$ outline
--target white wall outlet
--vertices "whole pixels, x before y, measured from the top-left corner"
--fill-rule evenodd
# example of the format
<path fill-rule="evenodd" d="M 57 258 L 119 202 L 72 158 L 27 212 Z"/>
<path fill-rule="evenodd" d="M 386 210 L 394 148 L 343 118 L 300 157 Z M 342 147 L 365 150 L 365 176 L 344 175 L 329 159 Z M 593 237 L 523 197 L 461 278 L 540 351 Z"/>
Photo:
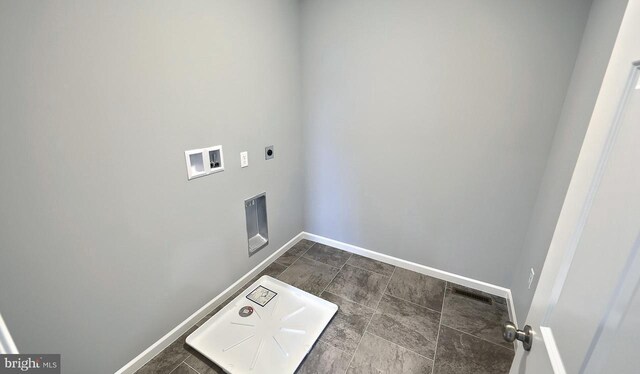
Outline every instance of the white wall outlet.
<path fill-rule="evenodd" d="M 249 163 L 248 158 L 248 152 L 246 151 L 240 153 L 241 165 L 242 168 L 247 167 Z"/>
<path fill-rule="evenodd" d="M 532 284 L 534 279 L 535 273 L 534 269 L 532 268 L 531 267 L 528 282 L 528 289 L 531 289 Z"/>

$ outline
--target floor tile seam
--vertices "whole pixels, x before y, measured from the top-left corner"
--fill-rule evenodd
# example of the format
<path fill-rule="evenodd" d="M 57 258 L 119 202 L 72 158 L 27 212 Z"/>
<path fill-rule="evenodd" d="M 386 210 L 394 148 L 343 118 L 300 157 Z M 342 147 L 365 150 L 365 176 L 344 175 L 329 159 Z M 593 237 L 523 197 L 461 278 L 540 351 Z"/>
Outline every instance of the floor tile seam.
<path fill-rule="evenodd" d="M 349 258 L 345 262 L 338 270 L 331 280 L 326 284 L 323 290 L 320 294 L 320 295 L 325 292 L 331 283 L 335 280 L 338 275 L 342 270 L 346 264 L 347 261 L 351 258 L 352 254 L 350 254 Z M 315 261 L 321 263 L 323 263 L 312 259 L 310 260 Z M 326 264 L 326 265 L 331 266 L 331 265 Z"/>
<path fill-rule="evenodd" d="M 345 264 L 346 266 L 346 261 L 341 265 L 340 266 L 336 266 L 320 261 L 315 259 L 311 257 L 305 256 L 306 255 L 306 251 L 305 254 L 301 255 L 301 257 L 303 257 L 306 259 L 312 260 L 335 268 L 343 269 L 342 268 Z M 351 258 L 351 253 L 349 257 L 347 260 Z"/>
<path fill-rule="evenodd" d="M 199 374 L 201 373 L 186 362 L 186 358 L 185 361 L 182 362 L 197 373 Z M 188 359 L 191 355 L 188 357 L 187 357 Z"/>
<path fill-rule="evenodd" d="M 309 250 L 318 243 L 313 242 L 315 243 L 302 253 L 300 255 L 296 256 L 295 260 L 283 270 L 283 273 L 289 268 L 292 266 L 309 251 Z M 285 252 L 274 261 L 275 262 L 286 253 L 287 252 Z"/>
<path fill-rule="evenodd" d="M 442 307 L 440 312 L 432 308 L 419 304 L 416 303 L 391 294 L 385 292 L 383 295 L 389 296 L 408 303 L 418 307 L 426 309 L 433 312 L 438 313 L 442 316 Z M 443 303 L 444 305 L 444 301 L 443 299 Z"/>
<path fill-rule="evenodd" d="M 318 244 L 317 242 L 313 242 L 313 244 L 306 249 L 308 250 L 306 250 L 297 257 L 301 257 L 304 256 L 307 252 L 308 254 L 309 250 L 317 244 Z"/>
<path fill-rule="evenodd" d="M 442 323 L 443 315 L 445 300 L 446 292 L 449 282 L 445 281 L 445 292 L 443 295 L 443 299 L 441 307 L 440 316 L 438 327 L 438 330 L 436 339 L 436 343 L 434 351 L 434 362 L 432 372 L 435 370 L 435 364 L 437 357 L 437 352 L 441 329 L 442 327 Z"/>
<path fill-rule="evenodd" d="M 338 271 L 341 270 L 341 267 L 338 267 L 327 264 L 320 261 L 318 261 L 314 259 L 302 256 L 301 255 L 298 259 L 299 261 L 299 259 L 304 257 L 304 259 L 309 260 L 322 265 L 328 266 L 334 269 L 338 269 Z M 290 265 L 293 266 L 293 265 L 294 264 Z"/>
<path fill-rule="evenodd" d="M 340 298 L 352 303 L 356 304 L 356 305 L 364 307 L 370 310 L 375 314 L 376 310 L 376 309 L 373 308 L 366 305 L 362 304 L 343 296 L 330 291 L 326 291 L 326 289 L 321 293 L 325 293 L 325 292 Z"/>
<path fill-rule="evenodd" d="M 355 350 L 353 353 L 349 353 L 349 352 L 343 349 L 339 348 L 335 346 L 329 341 L 324 339 L 325 338 L 319 337 L 318 340 L 341 352 L 347 354 L 347 355 L 356 353 L 355 352 Z"/>
<path fill-rule="evenodd" d="M 397 343 L 369 331 L 365 332 L 368 333 L 374 336 L 392 344 L 408 351 L 428 360 L 432 361 L 432 364 L 435 360 L 435 352 L 434 354 L 434 358 L 430 358 L 422 354 L 417 352 L 414 350 Z"/>
<path fill-rule="evenodd" d="M 186 358 L 184 359 L 177 364 L 170 372 L 169 370 L 169 374 L 173 373 L 178 367 L 182 365 L 186 359 Z M 188 353 L 187 358 L 191 355 L 189 354 Z"/>
<path fill-rule="evenodd" d="M 444 326 L 458 332 L 478 339 L 491 344 L 498 347 L 502 348 L 511 352 L 515 352 L 514 350 L 494 342 L 492 342 L 483 338 L 461 330 L 455 328 L 441 322 L 441 326 Z"/>
<path fill-rule="evenodd" d="M 286 268 L 280 272 L 272 278 L 276 278 L 280 276 L 288 267 L 284 267 Z"/>
<path fill-rule="evenodd" d="M 349 252 L 341 250 L 337 248 L 326 245 L 325 246 L 330 248 L 334 248 L 340 251 L 342 251 L 346 253 L 349 253 L 349 256 L 345 262 L 340 266 L 339 270 L 341 270 L 348 260 L 350 260 L 353 254 Z M 298 257 L 304 257 L 314 246 L 318 244 L 323 244 L 316 242 L 312 242 L 315 243 L 311 246 Z M 305 257 L 306 258 L 332 267 L 337 268 L 337 267 L 332 265 L 321 262 L 314 259 L 313 258 Z"/>
<path fill-rule="evenodd" d="M 351 366 L 364 337 L 368 331 L 370 325 L 377 311 L 377 309 L 382 298 L 395 272 L 395 267 L 390 277 L 389 278 L 381 297 L 377 304 L 375 309 L 370 318 L 363 332 L 357 345 L 353 355 L 345 372 L 346 373 Z"/>
<path fill-rule="evenodd" d="M 369 320 L 362 334 L 351 359 L 345 371 L 345 374 L 346 374 L 351 366 L 359 348 L 372 320 L 375 314 L 375 310 L 374 312 L 369 319 Z"/>
<path fill-rule="evenodd" d="M 388 289 L 388 287 L 391 281 L 393 276 L 395 273 L 396 268 L 395 267 L 391 274 L 388 278 L 387 282 L 377 303 L 375 308 L 376 312 L 379 310 L 379 306 L 381 301 Z"/>
<path fill-rule="evenodd" d="M 395 271 L 396 266 L 389 264 L 387 264 L 394 267 L 394 268 L 391 274 L 392 275 L 388 275 L 384 274 L 368 269 L 352 264 L 347 262 L 344 264 L 362 270 L 379 275 L 385 277 L 390 277 L 392 276 L 394 271 Z M 350 259 L 353 258 L 353 253 L 351 258 L 350 256 Z"/>
<path fill-rule="evenodd" d="M 320 264 L 328 266 L 334 269 L 338 269 L 338 273 L 340 269 L 340 268 L 335 267 L 309 258 L 305 257 L 304 258 L 306 259 L 317 263 Z M 304 256 L 300 256 L 289 266 L 284 270 L 283 271 L 281 274 L 283 273 L 291 267 L 300 260 Z M 336 274 L 337 276 L 337 273 Z"/>
<path fill-rule="evenodd" d="M 143 367 L 147 365 L 149 363 L 154 359 L 164 353 L 169 347 L 172 344 L 182 337 L 182 335 L 180 335 L 172 341 L 163 349 L 150 359 Z M 194 323 L 194 325 L 189 328 L 191 328 L 196 325 Z M 179 366 L 182 362 L 182 361 L 177 365 Z M 141 366 L 141 368 L 139 370 L 143 368 Z M 172 371 L 176 369 L 174 367 L 174 369 Z"/>

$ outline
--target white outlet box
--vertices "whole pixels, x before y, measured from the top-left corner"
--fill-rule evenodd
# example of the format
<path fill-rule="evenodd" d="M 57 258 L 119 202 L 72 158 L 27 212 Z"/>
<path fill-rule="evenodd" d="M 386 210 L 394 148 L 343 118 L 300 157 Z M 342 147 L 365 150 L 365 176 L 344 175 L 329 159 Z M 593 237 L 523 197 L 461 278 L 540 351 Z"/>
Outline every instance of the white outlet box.
<path fill-rule="evenodd" d="M 528 282 L 528 289 L 531 289 L 532 284 L 535 276 L 535 272 L 533 268 L 531 268 L 530 271 Z"/>
<path fill-rule="evenodd" d="M 248 152 L 246 151 L 240 153 L 241 162 L 241 166 L 242 168 L 247 167 L 249 163 L 248 158 Z"/>
<path fill-rule="evenodd" d="M 224 169 L 224 162 L 223 160 L 222 145 L 211 147 L 185 151 L 185 155 L 188 177 L 189 180 L 223 171 Z"/>

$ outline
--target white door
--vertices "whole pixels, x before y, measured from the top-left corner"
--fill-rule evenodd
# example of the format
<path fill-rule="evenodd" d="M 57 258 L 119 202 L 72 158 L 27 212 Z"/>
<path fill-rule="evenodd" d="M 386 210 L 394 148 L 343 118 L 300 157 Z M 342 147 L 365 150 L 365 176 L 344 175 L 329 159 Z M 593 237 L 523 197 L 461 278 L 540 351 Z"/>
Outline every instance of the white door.
<path fill-rule="evenodd" d="M 0 313 L 0 354 L 18 354 L 18 350 L 4 321 Z"/>
<path fill-rule="evenodd" d="M 519 343 L 510 374 L 579 373 L 640 373 L 640 220 L 640 0 L 630 0 L 621 26 L 559 219 L 526 323 L 533 327 L 533 344 L 530 352 L 525 352 Z"/>

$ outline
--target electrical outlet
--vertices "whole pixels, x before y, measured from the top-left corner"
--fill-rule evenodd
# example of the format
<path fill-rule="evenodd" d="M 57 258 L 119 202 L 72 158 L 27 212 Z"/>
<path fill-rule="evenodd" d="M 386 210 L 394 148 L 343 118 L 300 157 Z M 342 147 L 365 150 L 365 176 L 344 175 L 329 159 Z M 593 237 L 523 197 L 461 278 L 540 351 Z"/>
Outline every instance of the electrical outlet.
<path fill-rule="evenodd" d="M 528 282 L 528 289 L 531 289 L 532 284 L 534 279 L 535 273 L 534 269 L 532 268 L 531 267 Z"/>
<path fill-rule="evenodd" d="M 273 145 L 265 147 L 265 160 L 273 159 L 274 157 L 274 146 Z"/>
<path fill-rule="evenodd" d="M 248 152 L 246 151 L 243 152 L 242 151 L 240 155 L 241 159 L 241 167 L 243 168 L 248 166 Z"/>

